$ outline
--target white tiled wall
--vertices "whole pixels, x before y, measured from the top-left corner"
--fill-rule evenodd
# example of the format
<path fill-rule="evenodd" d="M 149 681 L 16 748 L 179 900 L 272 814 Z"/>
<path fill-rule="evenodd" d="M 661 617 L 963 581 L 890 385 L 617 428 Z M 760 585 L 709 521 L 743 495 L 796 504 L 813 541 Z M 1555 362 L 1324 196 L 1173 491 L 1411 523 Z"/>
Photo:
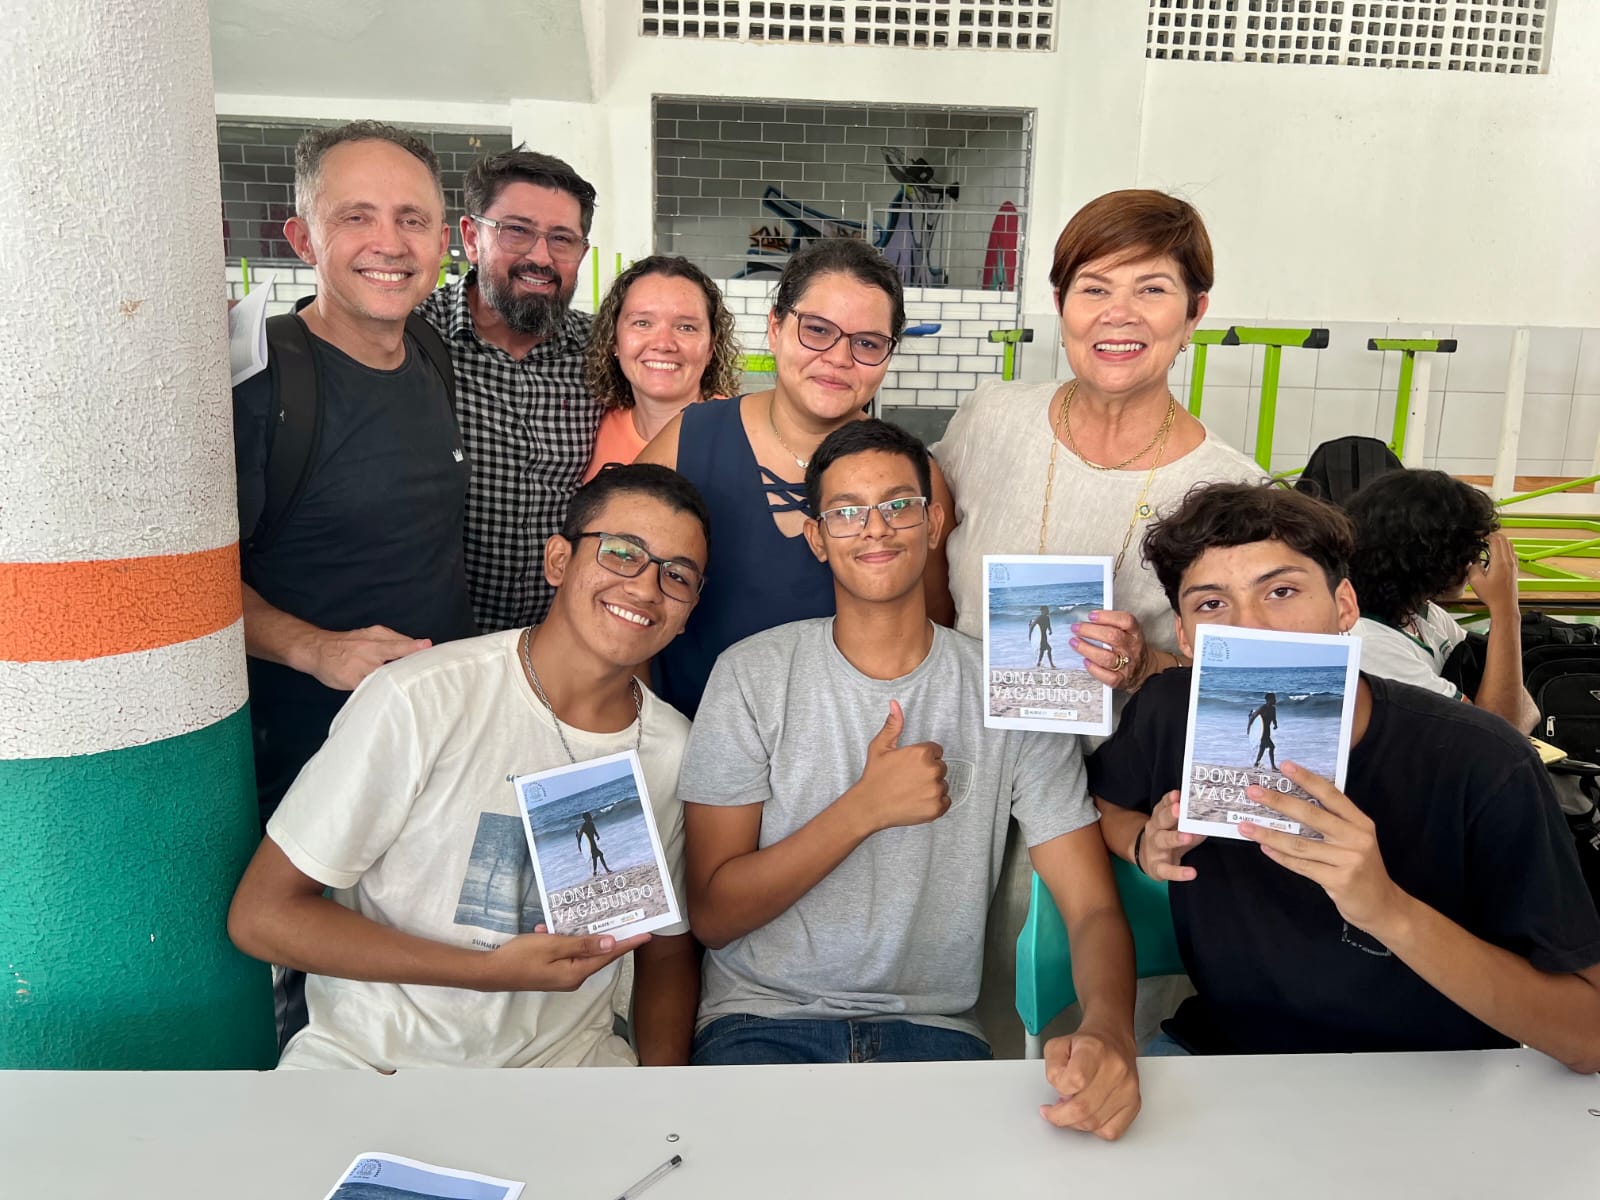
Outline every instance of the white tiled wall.
<path fill-rule="evenodd" d="M 1389 440 L 1402 355 L 1366 350 L 1367 339 L 1431 336 L 1457 339 L 1458 352 L 1432 356 L 1425 452 L 1426 464 L 1457 474 L 1491 475 L 1495 467 L 1513 333 L 1512 327 L 1319 322 L 1310 320 L 1236 318 L 1228 322 L 1207 318 L 1204 326 L 1326 327 L 1331 344 L 1323 351 L 1285 349 L 1282 353 L 1272 466 L 1275 471 L 1301 465 L 1316 444 L 1345 434 L 1366 434 Z M 1590 475 L 1600 432 L 1600 329 L 1531 329 L 1518 466 L 1521 475 Z M 1209 427 L 1246 452 L 1253 454 L 1264 348 L 1210 346 L 1201 417 Z M 1181 357 L 1171 373 L 1175 395 L 1185 402 L 1193 353 Z"/>
<path fill-rule="evenodd" d="M 1326 327 L 1330 345 L 1322 351 L 1286 349 L 1282 352 L 1272 468 L 1279 471 L 1302 465 L 1316 444 L 1347 434 L 1366 434 L 1389 440 L 1401 355 L 1366 350 L 1367 339 L 1430 336 L 1457 339 L 1457 353 L 1433 355 L 1425 449 L 1426 464 L 1456 474 L 1491 475 L 1495 466 L 1512 338 L 1511 327 L 1319 322 L 1313 320 L 1207 319 L 1204 326 Z M 939 322 L 938 334 L 904 340 L 879 393 L 880 407 L 953 408 L 982 381 L 1000 377 L 1003 347 L 988 340 L 990 330 L 1016 327 L 1021 321 L 1016 293 L 913 288 L 906 291 L 908 324 Z M 1533 328 L 1531 332 L 1518 466 L 1519 474 L 1580 476 L 1592 473 L 1600 434 L 1600 329 Z M 1201 417 L 1212 430 L 1248 454 L 1254 451 L 1264 348 L 1212 346 L 1209 351 Z M 775 279 L 721 280 L 744 350 L 766 350 L 766 318 Z M 280 269 L 269 313 L 289 311 L 295 298 L 315 290 L 310 267 Z M 1032 359 L 1059 355 L 1053 328 L 1035 328 L 1035 342 L 1022 349 Z M 1170 376 L 1175 396 L 1186 404 L 1193 353 L 1181 355 Z M 240 297 L 239 267 L 227 267 L 228 296 Z M 575 307 L 592 310 L 591 290 L 581 279 Z M 1036 360 L 1028 376 L 1040 377 Z"/>

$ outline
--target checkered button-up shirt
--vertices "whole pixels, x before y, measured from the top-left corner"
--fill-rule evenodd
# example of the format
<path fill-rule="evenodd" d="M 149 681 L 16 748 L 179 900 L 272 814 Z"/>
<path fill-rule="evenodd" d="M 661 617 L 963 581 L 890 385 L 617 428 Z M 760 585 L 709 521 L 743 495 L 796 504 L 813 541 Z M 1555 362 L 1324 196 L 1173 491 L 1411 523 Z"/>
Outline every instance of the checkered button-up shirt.
<path fill-rule="evenodd" d="M 584 382 L 584 355 L 593 318 L 569 311 L 563 330 L 519 360 L 477 335 L 469 307 L 467 289 L 475 280 L 476 271 L 433 293 L 418 310 L 449 343 L 457 379 L 457 409 L 463 440 L 472 465 L 465 512 L 465 565 L 476 620 L 485 633 L 541 621 L 554 595 L 543 573 L 543 544 L 559 530 L 570 500 L 590 459 L 601 413 Z"/>

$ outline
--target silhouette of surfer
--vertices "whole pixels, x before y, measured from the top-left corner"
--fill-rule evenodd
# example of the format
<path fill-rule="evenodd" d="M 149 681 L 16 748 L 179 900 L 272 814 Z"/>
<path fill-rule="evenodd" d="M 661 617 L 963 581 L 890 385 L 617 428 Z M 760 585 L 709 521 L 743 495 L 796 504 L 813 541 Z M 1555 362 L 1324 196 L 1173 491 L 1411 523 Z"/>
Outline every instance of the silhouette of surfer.
<path fill-rule="evenodd" d="M 580 848 L 586 834 L 589 840 L 591 857 L 592 877 L 596 876 L 603 865 L 608 874 L 613 873 L 607 862 L 603 853 L 598 844 L 598 832 L 591 813 L 585 811 L 583 822 L 576 834 L 578 844 Z"/>
<path fill-rule="evenodd" d="M 1053 656 L 1053 650 L 1049 638 L 1052 628 L 1048 605 L 1041 605 L 1039 615 L 1031 620 L 1028 629 L 1028 635 L 1031 639 L 1034 628 L 1038 627 L 1040 647 L 1036 663 L 1036 668 L 1041 665 L 1046 655 L 1049 655 L 1052 669 L 1057 669 Z"/>
<path fill-rule="evenodd" d="M 1276 770 L 1275 753 L 1276 747 L 1270 732 L 1278 723 L 1276 712 L 1277 698 L 1275 692 L 1266 692 L 1262 705 L 1251 711 L 1247 719 L 1247 736 L 1257 716 L 1261 717 L 1262 729 L 1254 766 L 1258 766 L 1264 753 L 1268 756 L 1271 769 Z"/>

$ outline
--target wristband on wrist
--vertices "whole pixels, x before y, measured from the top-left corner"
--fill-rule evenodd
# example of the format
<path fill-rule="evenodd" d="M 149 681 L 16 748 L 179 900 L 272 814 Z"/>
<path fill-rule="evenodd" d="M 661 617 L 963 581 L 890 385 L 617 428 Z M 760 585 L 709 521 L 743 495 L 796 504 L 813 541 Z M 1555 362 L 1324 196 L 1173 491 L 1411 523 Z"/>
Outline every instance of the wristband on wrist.
<path fill-rule="evenodd" d="M 1143 874 L 1148 874 L 1143 867 L 1140 858 L 1140 851 L 1146 827 L 1142 825 L 1133 843 L 1131 859 L 1133 865 Z"/>

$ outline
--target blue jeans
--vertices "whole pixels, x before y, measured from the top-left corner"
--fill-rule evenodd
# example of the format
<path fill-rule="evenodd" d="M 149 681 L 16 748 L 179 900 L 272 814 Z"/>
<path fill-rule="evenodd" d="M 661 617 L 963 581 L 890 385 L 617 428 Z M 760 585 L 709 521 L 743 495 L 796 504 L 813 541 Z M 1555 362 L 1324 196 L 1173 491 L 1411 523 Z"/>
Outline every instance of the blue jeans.
<path fill-rule="evenodd" d="M 691 1065 L 800 1064 L 991 1060 L 992 1049 L 982 1040 L 964 1032 L 902 1020 L 843 1020 L 775 1019 L 737 1013 L 714 1020 L 694 1036 Z"/>

